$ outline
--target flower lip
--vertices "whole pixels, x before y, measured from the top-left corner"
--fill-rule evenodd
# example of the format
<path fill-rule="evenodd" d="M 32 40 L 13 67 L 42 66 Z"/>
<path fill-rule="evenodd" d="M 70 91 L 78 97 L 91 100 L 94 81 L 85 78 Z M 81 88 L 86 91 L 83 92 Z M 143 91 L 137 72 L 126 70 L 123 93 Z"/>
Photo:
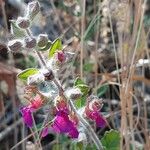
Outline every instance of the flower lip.
<path fill-rule="evenodd" d="M 66 133 L 72 138 L 77 138 L 79 134 L 79 133 L 75 125 L 69 118 L 68 113 L 67 113 L 63 111 L 58 111 L 54 121 L 52 125 L 52 128 L 55 132 L 60 133 Z"/>
<path fill-rule="evenodd" d="M 31 110 L 30 106 L 24 106 L 20 108 L 20 111 L 22 115 L 24 122 L 28 127 L 32 127 L 33 126 L 33 122 L 32 117 Z"/>

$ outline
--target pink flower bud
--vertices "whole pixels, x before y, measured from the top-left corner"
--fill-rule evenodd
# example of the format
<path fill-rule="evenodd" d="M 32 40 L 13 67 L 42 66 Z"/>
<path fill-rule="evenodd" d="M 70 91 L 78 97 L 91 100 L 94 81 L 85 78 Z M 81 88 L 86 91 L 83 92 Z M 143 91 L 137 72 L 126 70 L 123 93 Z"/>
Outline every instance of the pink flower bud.
<path fill-rule="evenodd" d="M 64 52 L 61 51 L 56 53 L 56 58 L 60 63 L 64 63 L 66 59 L 66 56 Z"/>

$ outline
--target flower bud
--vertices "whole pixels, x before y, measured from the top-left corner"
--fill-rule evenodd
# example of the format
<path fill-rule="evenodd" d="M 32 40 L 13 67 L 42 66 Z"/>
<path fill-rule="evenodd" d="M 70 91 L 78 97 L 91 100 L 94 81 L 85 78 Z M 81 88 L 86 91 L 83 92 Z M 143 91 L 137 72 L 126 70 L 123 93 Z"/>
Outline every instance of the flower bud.
<path fill-rule="evenodd" d="M 66 93 L 67 97 L 71 99 L 75 100 L 81 97 L 82 95 L 82 93 L 79 88 L 73 88 L 66 91 Z"/>
<path fill-rule="evenodd" d="M 56 53 L 56 58 L 59 64 L 60 63 L 64 63 L 66 59 L 66 56 L 64 52 L 61 51 Z"/>
<path fill-rule="evenodd" d="M 42 70 L 42 72 L 45 78 L 45 81 L 49 81 L 54 79 L 54 76 L 52 70 L 49 70 L 45 69 L 47 70 Z"/>
<path fill-rule="evenodd" d="M 64 98 L 65 97 L 59 96 L 57 96 L 54 101 L 55 104 L 54 104 L 57 110 L 62 110 L 66 112 L 68 112 L 68 108 L 67 103 Z"/>
<path fill-rule="evenodd" d="M 97 111 L 101 110 L 101 109 L 103 105 L 103 101 L 96 96 L 95 96 L 91 95 L 93 96 L 88 97 L 87 102 L 88 100 L 88 106 L 90 110 L 94 110 Z"/>
<path fill-rule="evenodd" d="M 46 34 L 41 34 L 38 36 L 37 43 L 39 47 L 45 47 L 47 45 L 48 41 L 48 35 Z"/>
<path fill-rule="evenodd" d="M 27 37 L 24 39 L 25 47 L 30 49 L 35 47 L 36 45 L 36 39 L 35 38 Z"/>
<path fill-rule="evenodd" d="M 18 26 L 19 27 L 23 29 L 25 29 L 29 28 L 30 24 L 30 20 L 28 18 L 20 17 L 16 20 L 18 21 L 16 22 Z"/>
<path fill-rule="evenodd" d="M 18 40 L 13 40 L 9 41 L 7 47 L 8 45 L 9 50 L 13 52 L 18 52 L 16 51 L 22 50 L 20 49 L 24 46 L 23 45 L 21 41 L 22 40 L 20 40 L 16 39 Z"/>
<path fill-rule="evenodd" d="M 43 74 L 34 74 L 36 75 L 29 76 L 27 82 L 28 85 L 36 85 L 34 86 L 38 85 L 38 84 L 43 82 L 44 81 L 44 77 Z"/>
<path fill-rule="evenodd" d="M 31 20 L 33 20 L 35 16 L 39 13 L 40 9 L 40 5 L 39 2 L 35 1 L 28 3 L 27 12 L 27 13 Z"/>

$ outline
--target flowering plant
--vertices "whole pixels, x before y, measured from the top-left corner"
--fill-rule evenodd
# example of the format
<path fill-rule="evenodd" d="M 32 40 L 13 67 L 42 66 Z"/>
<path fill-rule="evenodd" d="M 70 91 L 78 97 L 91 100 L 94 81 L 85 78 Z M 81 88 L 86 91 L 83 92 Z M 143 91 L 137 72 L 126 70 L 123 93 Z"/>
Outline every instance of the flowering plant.
<path fill-rule="evenodd" d="M 40 10 L 40 6 L 37 1 L 29 3 L 27 9 L 27 15 L 23 17 L 18 17 L 18 19 L 12 23 L 12 33 L 15 35 L 19 33 L 24 36 L 21 39 L 16 37 L 15 39 L 8 42 L 8 50 L 15 53 L 20 50 L 28 50 L 28 52 L 33 51 L 36 53 L 40 64 L 40 68 L 29 68 L 23 71 L 18 74 L 18 78 L 22 80 L 26 83 L 25 93 L 25 97 L 29 103 L 26 105 L 21 107 L 20 109 L 24 122 L 30 129 L 35 125 L 33 113 L 40 109 L 50 105 L 50 109 L 43 123 L 43 125 L 38 135 L 44 137 L 48 134 L 53 132 L 60 134 L 66 134 L 75 141 L 80 141 L 81 136 L 83 141 L 89 136 L 93 141 L 98 149 L 100 150 L 104 149 L 103 145 L 92 127 L 89 123 L 89 121 L 95 122 L 98 127 L 103 128 L 107 126 L 107 122 L 105 117 L 101 112 L 103 101 L 96 96 L 88 96 L 89 90 L 89 86 L 84 83 L 81 79 L 77 78 L 74 83 L 74 86 L 70 89 L 64 89 L 57 78 L 57 74 L 61 67 L 71 61 L 74 54 L 72 52 L 68 52 L 63 49 L 62 40 L 58 38 L 52 42 L 48 39 L 48 35 L 44 34 L 40 34 L 37 38 L 33 36 L 30 30 L 31 23 L 34 18 Z M 53 84 L 56 88 L 56 94 L 52 94 L 52 91 L 44 92 L 40 89 L 40 85 L 44 83 L 45 84 Z M 44 58 L 41 52 L 48 52 L 48 57 Z M 53 118 L 49 124 L 49 120 L 48 122 L 50 114 Z M 84 134 L 84 138 L 80 135 Z M 114 134 L 119 134 L 115 132 Z"/>

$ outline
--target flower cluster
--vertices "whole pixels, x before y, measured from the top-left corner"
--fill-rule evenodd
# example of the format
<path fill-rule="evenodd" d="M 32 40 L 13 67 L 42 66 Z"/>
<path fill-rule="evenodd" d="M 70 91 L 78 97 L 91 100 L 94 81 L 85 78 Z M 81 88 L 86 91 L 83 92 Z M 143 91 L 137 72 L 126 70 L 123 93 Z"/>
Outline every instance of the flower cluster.
<path fill-rule="evenodd" d="M 69 137 L 74 138 L 78 138 L 79 133 L 77 129 L 78 121 L 77 117 L 76 116 L 71 114 L 71 110 L 70 112 L 68 105 L 67 107 L 67 103 L 64 98 L 64 97 L 59 96 L 55 98 L 55 103 L 56 103 L 54 108 L 55 112 L 55 118 L 50 128 L 57 133 L 65 133 L 69 135 Z M 42 136 L 46 136 L 48 133 L 48 128 L 47 128 L 43 130 Z"/>
<path fill-rule="evenodd" d="M 30 102 L 25 106 L 21 107 L 20 109 L 23 119 L 25 123 L 28 127 L 33 127 L 33 122 L 32 113 L 41 108 L 45 105 L 49 105 L 47 102 L 48 99 L 54 99 L 51 104 L 51 110 L 49 110 L 49 113 L 52 109 L 54 118 L 49 126 L 47 119 L 44 128 L 41 135 L 44 137 L 50 132 L 52 131 L 56 133 L 62 133 L 67 135 L 71 138 L 77 138 L 82 137 L 84 140 L 85 134 L 84 130 L 80 130 L 87 127 L 84 124 L 84 119 L 91 120 L 95 121 L 98 127 L 105 127 L 106 123 L 105 119 L 100 111 L 102 107 L 102 101 L 96 97 L 91 96 L 87 98 L 87 103 L 81 107 L 85 108 L 84 110 L 84 114 L 79 114 L 74 105 L 76 101 L 81 100 L 87 96 L 89 91 L 89 87 L 84 82 L 80 80 L 75 80 L 74 87 L 67 90 L 62 88 L 62 86 L 57 79 L 57 71 L 60 70 L 63 65 L 69 63 L 72 59 L 75 53 L 67 52 L 63 49 L 62 42 L 60 38 L 58 38 L 52 42 L 48 39 L 48 35 L 44 34 L 41 34 L 34 38 L 30 30 L 30 26 L 32 25 L 32 21 L 38 13 L 40 9 L 40 4 L 36 1 L 28 4 L 27 11 L 27 15 L 22 17 L 18 17 L 18 18 L 14 23 L 16 28 L 20 31 L 24 31 L 25 35 L 21 38 L 16 38 L 8 42 L 8 50 L 12 52 L 16 52 L 19 50 L 27 50 L 36 52 L 37 55 L 40 61 L 41 67 L 40 69 L 34 68 L 29 68 L 21 72 L 18 76 L 22 80 L 26 81 L 27 85 L 25 92 L 26 96 L 25 98 Z M 52 87 L 48 92 L 44 92 L 38 88 L 46 83 L 51 83 L 55 84 L 56 88 L 56 94 L 51 95 Z M 42 51 L 48 51 L 48 58 L 44 59 L 45 58 L 41 54 Z"/>
<path fill-rule="evenodd" d="M 28 98 L 27 96 L 25 97 L 29 102 L 29 104 L 25 106 L 22 106 L 20 109 L 21 114 L 22 114 L 23 119 L 25 123 L 28 127 L 32 127 L 33 125 L 32 112 L 33 112 L 38 109 L 42 107 L 45 101 L 45 100 L 44 96 L 37 91 L 38 90 L 34 87 L 28 86 L 26 88 L 26 93 L 28 94 Z M 33 94 L 34 96 L 35 92 L 37 92 L 39 93 L 35 93 L 37 94 L 33 97 L 32 95 L 32 98 L 30 94 Z"/>

